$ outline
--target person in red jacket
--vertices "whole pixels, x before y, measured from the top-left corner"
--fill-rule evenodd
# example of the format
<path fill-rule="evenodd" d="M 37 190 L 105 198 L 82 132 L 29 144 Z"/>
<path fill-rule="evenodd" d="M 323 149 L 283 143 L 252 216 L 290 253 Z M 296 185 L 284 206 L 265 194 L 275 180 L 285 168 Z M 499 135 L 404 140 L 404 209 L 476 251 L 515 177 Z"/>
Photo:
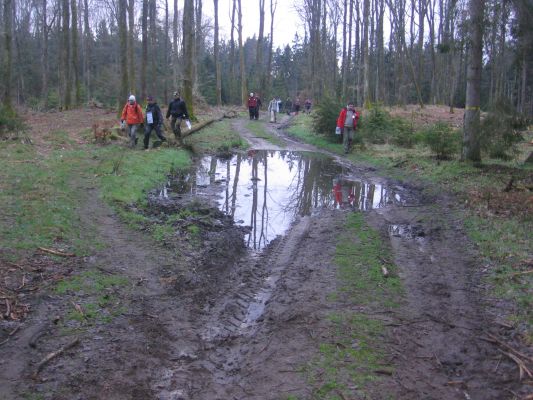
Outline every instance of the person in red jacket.
<path fill-rule="evenodd" d="M 143 123 L 144 119 L 142 109 L 138 103 L 137 103 L 134 95 L 130 95 L 128 101 L 124 107 L 122 112 L 121 119 L 121 125 L 127 124 L 128 135 L 130 139 L 130 144 L 133 149 L 137 143 L 137 138 L 136 133 L 139 126 Z"/>
<path fill-rule="evenodd" d="M 349 153 L 351 149 L 352 144 L 354 137 L 354 133 L 357 127 L 357 124 L 361 114 L 357 110 L 356 112 L 353 102 L 350 102 L 347 107 L 343 107 L 341 111 L 337 120 L 337 129 L 341 131 L 343 135 L 343 145 L 345 154 Z"/>

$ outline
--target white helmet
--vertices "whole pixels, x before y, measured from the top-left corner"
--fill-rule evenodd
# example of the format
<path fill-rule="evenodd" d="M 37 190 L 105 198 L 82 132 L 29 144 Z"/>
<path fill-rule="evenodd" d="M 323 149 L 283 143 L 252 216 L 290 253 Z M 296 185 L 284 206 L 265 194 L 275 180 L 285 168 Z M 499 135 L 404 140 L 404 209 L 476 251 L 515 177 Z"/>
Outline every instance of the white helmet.
<path fill-rule="evenodd" d="M 128 99 L 130 101 L 131 101 L 135 102 L 136 100 L 136 99 L 134 95 L 130 95 Z"/>
<path fill-rule="evenodd" d="M 250 92 L 250 97 L 253 97 L 254 95 L 253 91 L 251 94 Z"/>

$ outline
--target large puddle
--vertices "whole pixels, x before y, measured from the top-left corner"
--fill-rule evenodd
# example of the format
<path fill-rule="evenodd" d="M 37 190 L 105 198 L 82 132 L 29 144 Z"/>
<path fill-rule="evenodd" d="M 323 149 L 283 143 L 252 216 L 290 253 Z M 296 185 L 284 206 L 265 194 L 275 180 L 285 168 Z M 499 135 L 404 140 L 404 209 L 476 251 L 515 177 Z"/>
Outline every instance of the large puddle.
<path fill-rule="evenodd" d="M 388 204 L 402 202 L 399 193 L 378 183 L 367 182 L 350 175 L 350 172 L 337 163 L 330 157 L 315 153 L 283 151 L 251 151 L 246 154 L 237 154 L 227 159 L 220 159 L 214 156 L 206 156 L 199 161 L 195 171 L 172 182 L 168 190 L 183 194 L 189 193 L 195 196 L 212 196 L 214 192 L 220 210 L 233 217 L 236 224 L 249 227 L 249 232 L 244 239 L 249 248 L 258 250 L 268 245 L 270 241 L 285 233 L 297 216 L 305 216 L 321 209 L 343 209 L 366 210 L 382 207 Z M 167 197 L 166 187 L 161 195 Z"/>

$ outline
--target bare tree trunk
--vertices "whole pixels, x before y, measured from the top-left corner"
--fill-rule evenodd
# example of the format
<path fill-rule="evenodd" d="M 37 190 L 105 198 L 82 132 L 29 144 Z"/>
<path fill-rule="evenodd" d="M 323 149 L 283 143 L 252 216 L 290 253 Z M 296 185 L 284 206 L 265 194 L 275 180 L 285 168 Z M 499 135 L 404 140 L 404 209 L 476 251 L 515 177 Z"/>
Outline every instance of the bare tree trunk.
<path fill-rule="evenodd" d="M 424 36 L 425 20 L 427 5 L 427 0 L 419 0 L 418 5 L 418 52 L 417 56 L 418 60 L 417 67 L 417 75 L 421 82 L 423 77 L 423 68 L 424 50 L 423 45 L 424 47 Z"/>
<path fill-rule="evenodd" d="M 48 34 L 47 11 L 47 0 L 42 0 L 42 42 L 41 65 L 41 74 L 42 86 L 41 95 L 46 109 L 48 106 L 48 67 L 49 63 L 48 56 Z"/>
<path fill-rule="evenodd" d="M 363 102 L 366 103 L 370 100 L 369 91 L 369 46 L 368 39 L 369 31 L 368 33 L 369 25 L 369 0 L 364 0 L 363 3 L 363 60 Z"/>
<path fill-rule="evenodd" d="M 168 98 L 169 100 L 168 91 L 168 76 L 167 71 L 170 63 L 169 56 L 169 40 L 168 36 L 169 28 L 169 11 L 168 0 L 165 0 L 165 24 L 164 47 L 164 53 L 163 57 L 164 61 L 164 70 L 163 74 L 164 84 L 164 103 L 168 105 Z"/>
<path fill-rule="evenodd" d="M 273 32 L 275 12 L 277 7 L 277 0 L 270 0 L 270 14 L 271 18 L 270 29 L 270 43 L 268 61 L 266 80 L 266 86 L 270 91 L 271 85 L 272 68 L 273 46 L 273 40 L 274 30 Z"/>
<path fill-rule="evenodd" d="M 265 0 L 259 0 L 259 12 L 260 16 L 259 25 L 259 30 L 257 42 L 256 53 L 256 69 L 255 73 L 254 82 L 257 86 L 257 89 L 261 96 L 265 95 L 264 89 L 263 54 L 264 30 L 265 6 Z"/>
<path fill-rule="evenodd" d="M 173 61 L 173 84 L 177 90 L 178 82 L 178 0 L 174 0 L 173 3 Z"/>
<path fill-rule="evenodd" d="M 219 57 L 219 31 L 218 8 L 218 0 L 213 0 L 214 6 L 214 16 L 215 20 L 214 35 L 214 57 L 216 76 L 216 97 L 217 105 L 220 106 L 222 105 L 221 91 L 221 67 Z"/>
<path fill-rule="evenodd" d="M 157 80 L 155 79 L 157 75 L 157 9 L 157 5 L 156 0 L 149 0 L 149 37 L 150 47 L 149 51 L 150 69 L 150 77 L 148 86 L 149 94 L 153 96 L 155 95 L 157 88 L 156 86 Z"/>
<path fill-rule="evenodd" d="M 469 4 L 470 24 L 470 44 L 467 74 L 466 103 L 465 111 L 463 140 L 462 159 L 477 162 L 481 160 L 479 137 L 480 121 L 480 96 L 482 61 L 483 18 L 484 10 L 484 0 L 470 0 Z"/>
<path fill-rule="evenodd" d="M 76 0 L 71 0 L 71 23 L 72 57 L 72 66 L 74 78 L 75 95 L 75 99 L 74 101 L 76 106 L 80 104 L 81 100 L 81 87 L 79 65 L 79 56 L 78 51 L 79 43 L 78 20 L 78 12 L 77 7 Z"/>
<path fill-rule="evenodd" d="M 117 20 L 119 32 L 119 58 L 120 88 L 120 95 L 117 101 L 119 112 L 123 103 L 127 100 L 128 94 L 128 70 L 127 47 L 127 0 L 119 0 Z"/>
<path fill-rule="evenodd" d="M 379 102 L 380 101 L 384 101 L 384 96 L 382 88 L 383 84 L 384 64 L 384 2 L 379 0 L 377 2 L 378 13 L 377 20 L 377 48 L 376 83 L 375 100 Z"/>
<path fill-rule="evenodd" d="M 3 16 L 4 20 L 4 38 L 5 52 L 3 73 L 4 79 L 4 87 L 3 106 L 9 111 L 12 109 L 11 90 L 12 54 L 12 0 L 4 0 Z"/>
<path fill-rule="evenodd" d="M 246 104 L 247 95 L 246 74 L 244 60 L 243 36 L 242 17 L 242 9 L 241 0 L 237 0 L 238 10 L 237 9 L 238 15 L 238 29 L 239 53 L 241 81 L 241 97 L 242 105 L 245 106 Z"/>
<path fill-rule="evenodd" d="M 348 9 L 347 11 L 348 5 L 348 0 L 343 0 L 343 37 L 342 60 L 342 76 L 341 83 L 342 81 L 341 93 L 341 97 L 344 102 L 346 99 L 347 75 L 347 55 L 346 57 L 347 51 L 347 25 Z"/>
<path fill-rule="evenodd" d="M 89 21 L 89 13 L 88 0 L 84 0 L 84 48 L 85 52 L 84 59 L 84 74 L 87 97 L 88 101 L 91 97 L 91 54 L 92 56 L 91 47 L 92 35 L 90 30 Z"/>
<path fill-rule="evenodd" d="M 520 99 L 518 111 L 521 113 L 525 113 L 526 111 L 526 107 L 527 79 L 527 52 L 529 51 L 524 48 L 523 51 L 521 67 L 522 68 L 521 87 Z"/>
<path fill-rule="evenodd" d="M 202 28 L 202 0 L 196 0 L 196 14 L 195 19 L 196 27 L 194 39 L 194 54 L 193 61 L 194 59 L 193 68 L 193 87 L 197 88 L 199 72 L 199 66 L 203 55 L 204 47 L 204 40 Z"/>
<path fill-rule="evenodd" d="M 184 69 L 183 81 L 184 99 L 186 102 L 188 111 L 191 116 L 193 115 L 193 106 L 194 62 L 193 58 L 194 54 L 195 34 L 194 30 L 195 26 L 194 4 L 194 0 L 184 0 L 183 19 L 183 47 Z"/>
<path fill-rule="evenodd" d="M 347 66 L 346 70 L 347 80 L 348 82 L 348 78 L 350 75 L 350 67 L 352 63 L 352 36 L 353 18 L 353 14 L 354 0 L 349 0 L 349 14 L 348 19 L 349 17 L 348 28 L 348 35 L 347 58 Z M 347 95 L 347 92 L 344 94 Z M 347 81 L 346 84 L 347 86 Z"/>
<path fill-rule="evenodd" d="M 129 69 L 128 73 L 129 81 L 129 92 L 134 94 L 136 90 L 135 77 L 136 79 L 135 68 L 134 51 L 135 41 L 134 39 L 135 35 L 135 0 L 129 0 L 128 9 L 128 23 L 129 31 L 127 44 L 128 50 L 128 65 Z"/>
<path fill-rule="evenodd" d="M 147 84 L 146 80 L 147 76 L 148 50 L 148 0 L 143 0 L 142 5 L 142 51 L 141 74 L 141 97 L 146 99 L 147 91 Z"/>
<path fill-rule="evenodd" d="M 63 85 L 64 89 L 63 98 L 63 109 L 69 109 L 71 105 L 71 89 L 70 66 L 70 37 L 69 33 L 70 13 L 70 9 L 69 0 L 63 0 L 62 3 L 63 8 L 62 9 L 62 48 L 61 48 L 63 71 Z"/>
<path fill-rule="evenodd" d="M 235 55 L 235 43 L 234 38 L 235 24 L 236 0 L 232 0 L 231 26 L 230 43 L 230 61 L 231 67 L 230 65 L 231 85 L 231 96 L 232 102 L 237 97 L 235 91 L 236 93 L 236 77 L 235 66 L 236 62 Z"/>

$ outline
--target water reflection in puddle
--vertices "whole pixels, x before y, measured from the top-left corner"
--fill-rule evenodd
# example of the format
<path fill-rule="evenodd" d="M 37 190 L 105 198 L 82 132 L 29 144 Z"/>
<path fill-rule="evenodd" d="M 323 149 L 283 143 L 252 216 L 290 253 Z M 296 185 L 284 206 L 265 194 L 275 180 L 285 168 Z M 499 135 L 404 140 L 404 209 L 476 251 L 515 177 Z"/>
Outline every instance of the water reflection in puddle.
<path fill-rule="evenodd" d="M 329 157 L 314 153 L 283 151 L 251 151 L 247 154 L 237 154 L 228 159 L 219 159 L 213 156 L 208 156 L 201 159 L 194 174 L 181 178 L 181 193 L 186 191 L 199 196 L 207 193 L 207 188 L 217 187 L 219 195 L 218 202 L 220 209 L 232 217 L 237 224 L 249 226 L 250 230 L 245 239 L 248 246 L 254 249 L 261 249 L 279 235 L 284 234 L 296 217 L 309 215 L 315 210 L 323 208 L 365 210 L 382 207 L 388 204 L 401 202 L 401 196 L 380 184 L 350 178 L 346 176 L 346 170 Z M 184 181 L 189 183 L 183 186 Z"/>

